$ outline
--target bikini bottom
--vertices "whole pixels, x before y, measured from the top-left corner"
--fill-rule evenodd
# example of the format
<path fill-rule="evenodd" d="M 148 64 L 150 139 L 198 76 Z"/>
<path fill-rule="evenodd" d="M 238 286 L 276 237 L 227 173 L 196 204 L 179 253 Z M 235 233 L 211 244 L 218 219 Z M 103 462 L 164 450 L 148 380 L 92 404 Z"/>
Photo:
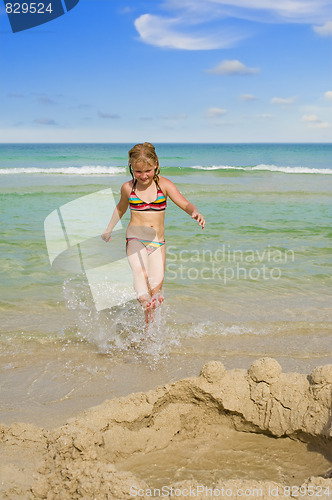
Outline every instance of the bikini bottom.
<path fill-rule="evenodd" d="M 166 240 L 158 242 L 160 241 L 143 240 L 135 237 L 128 237 L 130 238 L 126 238 L 126 246 L 128 246 L 128 242 L 134 240 L 138 241 L 142 243 L 146 249 L 148 255 L 149 255 L 159 248 L 165 245 L 165 241 Z"/>

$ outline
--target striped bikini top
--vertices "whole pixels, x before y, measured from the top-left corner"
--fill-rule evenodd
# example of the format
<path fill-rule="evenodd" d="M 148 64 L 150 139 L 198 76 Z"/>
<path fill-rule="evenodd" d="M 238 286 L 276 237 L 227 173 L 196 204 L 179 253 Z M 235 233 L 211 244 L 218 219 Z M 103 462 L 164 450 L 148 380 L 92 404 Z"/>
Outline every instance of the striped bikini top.
<path fill-rule="evenodd" d="M 160 211 L 165 210 L 167 205 L 166 198 L 156 181 L 157 192 L 157 196 L 154 202 L 147 203 L 142 200 L 135 194 L 135 190 L 136 180 L 135 181 L 131 193 L 129 197 L 129 206 L 130 210 L 141 211 Z"/>

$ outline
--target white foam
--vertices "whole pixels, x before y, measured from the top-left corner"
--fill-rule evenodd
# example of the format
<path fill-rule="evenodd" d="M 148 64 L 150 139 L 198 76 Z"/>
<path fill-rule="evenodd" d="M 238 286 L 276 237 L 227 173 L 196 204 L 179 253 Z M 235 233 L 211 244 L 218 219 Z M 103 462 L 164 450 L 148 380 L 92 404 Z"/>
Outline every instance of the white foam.
<path fill-rule="evenodd" d="M 54 174 L 77 175 L 118 175 L 126 172 L 126 167 L 104 166 L 91 166 L 71 167 L 49 168 L 25 167 L 27 168 L 0 168 L 0 175 L 27 174 Z M 332 174 L 332 169 L 323 169 L 295 166 L 278 166 L 271 164 L 261 164 L 254 166 L 241 166 L 219 165 L 204 166 L 198 165 L 191 166 L 188 168 L 192 169 L 209 171 L 218 170 L 230 170 L 253 171 L 266 171 L 296 174 L 317 174 L 328 175 Z"/>
<path fill-rule="evenodd" d="M 205 321 L 200 323 L 190 324 L 190 328 L 186 332 L 186 337 L 201 338 L 207 336 L 215 336 L 217 331 L 217 335 L 228 336 L 255 335 L 263 335 L 268 333 L 268 328 L 255 325 L 243 324 L 235 324 L 227 325 L 220 322 Z"/>
<path fill-rule="evenodd" d="M 287 173 L 312 174 L 323 174 L 325 175 L 332 174 L 332 169 L 323 169 L 304 167 L 279 166 L 261 164 L 256 166 L 250 167 L 245 167 L 245 170 L 263 170 L 280 172 Z"/>
<path fill-rule="evenodd" d="M 38 168 L 34 167 L 24 168 L 6 168 L 0 169 L 0 174 L 6 175 L 17 174 L 35 174 L 33 173 L 41 174 L 56 174 L 79 175 L 114 175 L 124 173 L 127 169 L 124 167 L 104 166 L 100 166 L 95 166 L 68 167 L 54 168 Z"/>
<path fill-rule="evenodd" d="M 213 165 L 214 166 L 202 166 L 198 165 L 196 166 L 192 166 L 189 168 L 201 170 L 206 170 L 210 171 L 213 170 L 232 169 L 236 169 L 243 170 L 244 168 L 245 167 L 231 166 L 221 165 L 217 166 Z"/>
<path fill-rule="evenodd" d="M 287 173 L 296 174 L 320 174 L 327 175 L 332 174 L 332 169 L 322 169 L 306 167 L 277 166 L 272 164 L 261 164 L 254 166 L 246 166 L 248 167 L 240 166 L 219 165 L 205 166 L 199 166 L 201 165 L 193 166 L 189 167 L 193 169 L 204 170 L 231 170 L 254 171 L 266 171 Z"/>

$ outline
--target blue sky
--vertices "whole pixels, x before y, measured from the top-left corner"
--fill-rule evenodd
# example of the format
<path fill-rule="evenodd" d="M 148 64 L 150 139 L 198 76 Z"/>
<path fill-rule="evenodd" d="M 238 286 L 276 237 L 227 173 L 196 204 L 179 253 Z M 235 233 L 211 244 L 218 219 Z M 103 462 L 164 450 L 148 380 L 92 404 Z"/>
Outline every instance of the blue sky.
<path fill-rule="evenodd" d="M 80 0 L 77 6 L 64 15 L 44 25 L 13 34 L 3 7 L 0 18 L 1 58 L 1 107 L 0 142 L 159 142 L 332 142 L 332 66 L 331 62 L 332 0 Z"/>

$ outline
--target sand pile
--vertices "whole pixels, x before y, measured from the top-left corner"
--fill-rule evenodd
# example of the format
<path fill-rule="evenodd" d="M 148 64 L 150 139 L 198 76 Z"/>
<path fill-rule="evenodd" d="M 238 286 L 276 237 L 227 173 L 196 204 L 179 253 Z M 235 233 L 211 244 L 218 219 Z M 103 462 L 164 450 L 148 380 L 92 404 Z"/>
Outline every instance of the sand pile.
<path fill-rule="evenodd" d="M 212 360 L 203 367 L 199 377 L 188 378 L 150 391 L 112 400 L 92 408 L 53 431 L 46 431 L 29 424 L 1 425 L 2 471 L 2 499 L 109 499 L 148 498 L 161 496 L 202 498 L 240 496 L 248 498 L 295 497 L 308 498 L 313 496 L 332 497 L 332 365 L 317 367 L 309 376 L 295 373 L 283 373 L 279 364 L 272 358 L 263 358 L 254 362 L 248 370 L 226 370 L 221 363 Z"/>

